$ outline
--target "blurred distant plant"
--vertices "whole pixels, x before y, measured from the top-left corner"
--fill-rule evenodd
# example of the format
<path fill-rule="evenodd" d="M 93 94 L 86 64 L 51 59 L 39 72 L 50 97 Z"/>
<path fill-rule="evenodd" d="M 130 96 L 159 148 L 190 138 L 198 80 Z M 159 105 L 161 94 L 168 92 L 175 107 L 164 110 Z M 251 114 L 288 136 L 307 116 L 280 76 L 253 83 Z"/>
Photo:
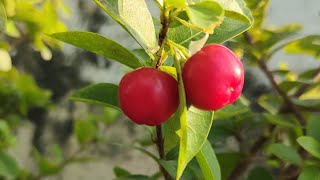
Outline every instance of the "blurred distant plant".
<path fill-rule="evenodd" d="M 229 44 L 239 54 L 249 67 L 258 67 L 269 81 L 272 87 L 270 92 L 261 94 L 254 103 L 262 108 L 261 112 L 255 112 L 250 110 L 246 111 L 240 107 L 234 106 L 235 109 L 229 108 L 235 116 L 226 118 L 222 121 L 217 121 L 217 127 L 213 127 L 213 135 L 216 129 L 222 128 L 225 130 L 218 130 L 214 136 L 221 138 L 231 136 L 236 137 L 240 150 L 231 154 L 221 156 L 220 162 L 230 161 L 228 166 L 232 166 L 225 175 L 230 180 L 234 180 L 246 175 L 247 179 L 259 179 L 263 177 L 266 179 L 297 179 L 301 180 L 314 179 L 319 179 L 320 175 L 320 130 L 320 65 L 300 73 L 297 73 L 289 69 L 285 64 L 281 64 L 279 68 L 271 70 L 268 66 L 267 63 L 275 53 L 282 50 L 289 54 L 305 54 L 313 56 L 316 60 L 320 58 L 320 35 L 309 35 L 298 39 L 293 37 L 303 28 L 299 25 L 295 24 L 290 24 L 279 27 L 264 27 L 264 20 L 268 8 L 269 0 L 255 1 L 257 0 L 247 0 L 247 5 L 252 11 L 255 21 L 253 26 L 245 33 L 237 37 Z M 226 115 L 228 111 L 222 110 L 223 114 Z M 219 119 L 219 112 L 217 112 L 216 118 Z M 231 164 L 231 160 L 234 155 L 238 157 L 233 159 Z M 304 63 L 302 58 L 300 63 Z M 216 138 L 213 142 L 218 141 Z M 249 81 L 248 84 L 253 83 Z"/>
<path fill-rule="evenodd" d="M 297 39 L 290 40 L 302 28 L 298 25 L 290 24 L 285 26 L 269 28 L 263 24 L 269 0 L 246 0 L 247 5 L 241 0 L 207 0 L 187 0 L 153 0 L 161 11 L 160 20 L 151 17 L 144 0 L 116 0 L 93 0 L 132 36 L 142 48 L 131 51 L 112 40 L 94 33 L 73 31 L 50 34 L 52 37 L 119 62 L 133 69 L 141 67 L 155 67 L 176 77 L 179 83 L 180 104 L 177 112 L 165 124 L 155 127 L 145 127 L 151 135 L 124 146 L 139 150 L 155 160 L 160 169 L 151 176 L 137 175 L 119 167 L 113 168 L 117 179 L 128 179 L 139 180 L 164 178 L 190 180 L 199 179 L 214 180 L 227 179 L 231 180 L 242 179 L 252 180 L 263 179 L 295 179 L 304 180 L 319 179 L 320 175 L 320 67 L 309 69 L 301 73 L 295 73 L 285 65 L 281 65 L 279 69 L 271 70 L 267 63 L 275 53 L 281 50 L 293 54 L 307 54 L 316 58 L 320 58 L 320 35 L 311 35 Z M 272 87 L 270 91 L 261 91 L 257 99 L 243 96 L 235 103 L 214 112 L 214 123 L 212 111 L 206 111 L 187 105 L 181 76 L 181 67 L 191 54 L 196 52 L 206 43 L 221 43 L 226 42 L 245 63 L 245 67 L 258 67 L 265 75 Z M 75 122 L 73 129 L 76 137 L 82 149 L 105 142 L 100 126 L 111 123 L 119 114 L 118 86 L 110 83 L 102 83 L 89 86 L 78 91 L 71 97 L 72 100 L 101 105 L 108 107 L 101 115 L 89 115 Z M 0 164 L 0 175 L 9 179 L 37 179 L 58 173 L 69 162 L 81 162 L 88 159 L 76 154 L 70 157 L 64 157 L 62 151 L 57 147 L 53 147 L 53 159 L 46 157 L 35 151 L 34 155 L 38 164 L 39 174 L 35 175 L 21 170 L 13 158 L 5 151 L 1 149 Z M 0 124 L 1 138 L 0 148 L 9 148 L 14 141 L 13 133 L 7 120 Z M 44 36 L 34 38 L 35 33 L 31 33 L 30 38 L 45 60 L 50 56 L 44 43 L 50 44 L 51 40 Z M 32 32 L 36 29 L 49 34 L 56 27 L 31 28 L 34 22 L 27 22 L 25 32 Z M 145 147 L 157 144 L 159 157 L 148 151 Z M 31 105 L 45 105 L 43 100 L 31 102 L 23 99 Z M 9 44 L 4 43 L 3 54 L 8 57 Z M 23 11 L 27 14 L 42 8 L 28 6 L 30 11 Z M 45 3 L 53 2 L 56 6 L 60 1 L 45 1 L 44 6 L 53 7 Z M 17 107 L 17 114 L 23 113 L 24 108 Z M 13 2 L 38 3 L 41 1 L 17 1 Z M 40 17 L 41 11 L 28 17 L 31 19 L 35 16 Z M 9 19 L 6 26 L 10 27 L 10 15 L 7 11 Z M 59 24 L 57 20 L 47 25 Z M 47 98 L 48 93 L 38 93 Z M 2 17 L 0 28 L 5 24 Z M 1 2 L 8 4 L 9 0 Z M 249 81 L 245 84 L 254 83 Z"/>
<path fill-rule="evenodd" d="M 51 101 L 51 91 L 39 88 L 32 76 L 19 71 L 16 67 L 12 66 L 11 57 L 20 51 L 19 47 L 24 44 L 31 45 L 35 51 L 39 51 L 43 60 L 50 60 L 52 56 L 50 48 L 56 48 L 60 45 L 51 38 L 45 35 L 59 31 L 65 31 L 66 27 L 60 20 L 58 13 L 62 11 L 62 15 L 67 15 L 69 10 L 61 0 L 1 0 L 0 3 L 0 101 L 0 179 L 9 180 L 13 179 L 20 180 L 33 180 L 40 179 L 46 176 L 55 175 L 61 171 L 65 165 L 75 162 L 83 162 L 89 159 L 78 155 L 80 154 L 65 155 L 62 150 L 58 145 L 48 148 L 48 152 L 44 155 L 34 148 L 32 155 L 37 172 L 26 170 L 31 168 L 24 165 L 10 150 L 16 145 L 16 132 L 19 127 L 23 126 L 28 117 L 28 113 L 31 108 L 40 108 L 49 110 L 53 105 Z M 119 115 L 118 111 L 106 109 L 101 113 L 89 113 L 87 117 L 75 122 L 75 136 L 81 144 L 87 145 L 91 142 L 101 137 L 99 127 L 108 125 Z"/>

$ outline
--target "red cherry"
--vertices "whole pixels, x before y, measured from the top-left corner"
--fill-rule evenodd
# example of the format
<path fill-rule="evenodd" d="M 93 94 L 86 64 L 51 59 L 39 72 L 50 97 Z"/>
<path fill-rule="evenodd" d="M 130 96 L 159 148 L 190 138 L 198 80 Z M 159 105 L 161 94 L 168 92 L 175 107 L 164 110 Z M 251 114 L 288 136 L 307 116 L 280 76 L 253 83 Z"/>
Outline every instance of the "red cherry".
<path fill-rule="evenodd" d="M 152 126 L 158 125 L 164 122 L 170 118 L 175 112 L 179 104 L 178 85 L 177 81 L 170 75 L 164 72 L 151 68 L 139 68 L 125 75 L 120 82 L 118 91 L 119 95 L 119 100 L 122 111 L 134 122 L 140 124 L 144 124 Z"/>
<path fill-rule="evenodd" d="M 230 49 L 218 44 L 212 44 L 204 47 L 187 61 L 183 68 L 182 74 L 187 98 L 188 101 L 196 107 L 207 110 L 216 110 L 236 101 L 239 97 L 242 91 L 244 82 L 244 72 L 242 64 L 240 60 Z"/>

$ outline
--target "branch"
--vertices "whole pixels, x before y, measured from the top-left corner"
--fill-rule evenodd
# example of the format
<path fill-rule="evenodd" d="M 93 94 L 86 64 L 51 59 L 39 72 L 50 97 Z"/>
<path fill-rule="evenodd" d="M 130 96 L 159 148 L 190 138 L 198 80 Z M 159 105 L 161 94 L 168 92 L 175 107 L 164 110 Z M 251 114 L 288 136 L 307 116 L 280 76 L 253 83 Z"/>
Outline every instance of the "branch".
<path fill-rule="evenodd" d="M 157 135 L 156 144 L 158 148 L 158 150 L 159 156 L 161 160 L 165 160 L 166 158 L 165 159 L 164 145 L 164 141 L 162 133 L 162 127 L 163 126 L 159 125 L 157 126 L 156 127 L 156 133 Z M 166 180 L 170 180 L 172 179 L 168 172 L 160 165 L 159 165 L 161 173 L 162 173 L 165 179 Z"/>
<path fill-rule="evenodd" d="M 158 44 L 160 47 L 160 48 L 156 54 L 157 54 L 156 66 L 154 67 L 159 68 L 162 62 L 162 57 L 165 43 L 166 35 L 168 31 L 170 21 L 169 18 L 169 12 L 167 8 L 166 9 L 165 1 L 164 4 L 161 10 L 161 15 L 160 15 L 162 27 L 160 32 L 159 35 L 159 40 Z M 162 131 L 162 127 L 163 126 L 160 125 L 156 126 L 156 136 L 157 134 L 156 144 L 158 148 L 158 151 L 160 160 L 164 160 L 166 159 L 165 155 L 164 146 L 164 141 Z M 165 180 L 170 180 L 172 179 L 168 172 L 160 165 L 159 166 L 160 170 L 163 175 Z"/>
<path fill-rule="evenodd" d="M 158 68 L 161 64 L 162 63 L 161 58 L 164 45 L 168 30 L 170 22 L 169 13 L 168 9 L 167 9 L 165 4 L 164 3 L 163 8 L 161 14 L 161 18 L 160 16 L 162 27 L 159 34 L 159 40 L 158 44 L 160 47 L 159 51 L 157 53 L 158 58 L 156 62 L 156 68 Z"/>

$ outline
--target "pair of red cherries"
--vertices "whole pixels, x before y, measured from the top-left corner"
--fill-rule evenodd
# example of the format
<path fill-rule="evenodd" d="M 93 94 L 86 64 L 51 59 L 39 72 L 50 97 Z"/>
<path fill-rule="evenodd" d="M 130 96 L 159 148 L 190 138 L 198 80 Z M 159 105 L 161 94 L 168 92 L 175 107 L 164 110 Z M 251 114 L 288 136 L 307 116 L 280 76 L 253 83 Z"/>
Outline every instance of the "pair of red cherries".
<path fill-rule="evenodd" d="M 230 49 L 218 44 L 212 44 L 204 47 L 190 58 L 183 67 L 182 72 L 183 80 L 187 101 L 194 106 L 200 109 L 207 110 L 216 110 L 234 102 L 238 99 L 242 91 L 244 82 L 244 72 L 242 64 L 240 60 Z M 168 74 L 159 70 L 152 68 L 143 67 L 135 70 L 125 75 L 122 79 L 119 86 L 119 100 L 122 111 L 135 123 L 153 126 L 159 125 L 167 120 L 176 112 L 179 102 L 178 82 L 175 78 Z"/>

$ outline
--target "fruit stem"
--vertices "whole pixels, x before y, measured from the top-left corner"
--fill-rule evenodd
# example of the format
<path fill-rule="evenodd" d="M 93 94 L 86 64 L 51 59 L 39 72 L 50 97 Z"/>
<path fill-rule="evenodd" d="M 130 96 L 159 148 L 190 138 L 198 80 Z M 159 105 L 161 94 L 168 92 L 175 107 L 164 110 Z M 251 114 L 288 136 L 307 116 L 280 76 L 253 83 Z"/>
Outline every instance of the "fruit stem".
<path fill-rule="evenodd" d="M 166 8 L 166 4 L 165 1 L 161 12 L 161 18 L 160 16 L 162 26 L 161 30 L 159 34 L 159 40 L 158 45 L 161 47 L 157 53 L 158 58 L 157 59 L 155 65 L 156 68 L 160 67 L 163 61 L 162 62 L 162 58 L 164 47 L 166 43 L 165 39 L 166 39 L 167 34 L 170 22 L 170 10 L 167 6 Z"/>
<path fill-rule="evenodd" d="M 164 146 L 164 141 L 162 131 L 162 127 L 163 126 L 159 125 L 157 126 L 156 127 L 156 133 L 157 137 L 156 142 L 158 148 L 158 152 L 159 154 L 160 160 L 164 160 L 166 159 L 165 155 Z M 158 166 L 160 166 L 160 170 L 163 175 L 165 180 L 172 180 L 172 179 L 168 172 L 160 165 Z"/>

